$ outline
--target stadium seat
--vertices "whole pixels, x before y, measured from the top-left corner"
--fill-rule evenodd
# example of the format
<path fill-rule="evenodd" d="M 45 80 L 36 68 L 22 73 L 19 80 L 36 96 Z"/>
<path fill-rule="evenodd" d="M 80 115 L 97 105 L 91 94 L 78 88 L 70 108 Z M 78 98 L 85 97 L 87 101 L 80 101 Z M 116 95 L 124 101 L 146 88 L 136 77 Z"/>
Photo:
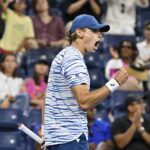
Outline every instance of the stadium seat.
<path fill-rule="evenodd" d="M 134 94 L 138 95 L 142 95 L 145 93 L 142 91 L 124 91 L 119 90 L 115 91 L 113 94 L 112 92 L 111 99 L 111 110 L 113 111 L 114 115 L 115 118 L 126 113 L 126 111 L 124 105 L 125 100 L 128 95 Z"/>
<path fill-rule="evenodd" d="M 24 117 L 23 119 L 23 112 L 21 110 L 13 109 L 0 109 L 0 130 L 7 129 L 17 129 L 19 123 L 23 121 Z"/>
<path fill-rule="evenodd" d="M 101 58 L 99 53 L 97 52 L 93 53 L 89 53 L 84 56 L 84 59 L 88 68 L 104 68 L 103 60 Z"/>
<path fill-rule="evenodd" d="M 29 50 L 27 53 L 27 65 L 28 75 L 30 76 L 32 75 L 35 62 L 43 55 L 47 56 L 47 58 L 49 62 L 50 65 L 56 55 L 60 52 L 60 49 L 58 48 L 52 48 L 50 49 L 43 49 L 33 50 Z"/>
<path fill-rule="evenodd" d="M 41 124 L 42 120 L 42 113 L 40 109 L 35 109 L 31 110 L 31 112 L 29 114 L 28 118 L 26 120 L 25 124 L 30 128 L 35 124 Z"/>
<path fill-rule="evenodd" d="M 135 36 L 121 35 L 105 35 L 104 38 L 104 42 L 103 40 L 102 46 L 105 51 L 108 51 L 108 49 L 110 46 L 114 46 L 117 47 L 120 42 L 124 40 L 128 40 L 127 39 L 135 42 L 136 41 L 136 37 Z"/>
<path fill-rule="evenodd" d="M 101 51 L 103 51 L 103 56 L 104 66 L 108 61 L 108 60 L 112 58 L 111 54 L 109 52 L 109 47 L 112 46 L 117 48 L 120 42 L 127 39 L 132 41 L 136 41 L 136 37 L 134 36 L 120 35 L 112 35 L 108 34 L 110 35 L 105 35 L 102 43 L 100 46 Z"/>
<path fill-rule="evenodd" d="M 105 85 L 103 84 L 107 81 L 106 80 L 104 76 L 104 70 L 99 68 L 93 68 L 95 69 L 90 68 L 92 69 L 88 68 L 90 78 L 91 84 L 91 89 L 99 88 L 100 86 Z"/>
<path fill-rule="evenodd" d="M 0 145 L 0 150 L 27 150 L 26 147 L 26 140 L 24 136 L 19 131 L 17 132 L 0 132 L 0 138 L 1 136 Z"/>

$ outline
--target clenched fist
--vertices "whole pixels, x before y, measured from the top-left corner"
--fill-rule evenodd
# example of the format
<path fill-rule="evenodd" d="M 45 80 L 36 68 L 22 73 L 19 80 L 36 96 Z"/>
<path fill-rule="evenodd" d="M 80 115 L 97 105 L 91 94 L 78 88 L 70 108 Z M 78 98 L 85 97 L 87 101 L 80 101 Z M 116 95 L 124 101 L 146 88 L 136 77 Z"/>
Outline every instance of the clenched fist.
<path fill-rule="evenodd" d="M 127 80 L 128 78 L 128 74 L 125 68 L 121 68 L 117 73 L 114 78 L 119 84 L 120 85 L 124 84 Z"/>

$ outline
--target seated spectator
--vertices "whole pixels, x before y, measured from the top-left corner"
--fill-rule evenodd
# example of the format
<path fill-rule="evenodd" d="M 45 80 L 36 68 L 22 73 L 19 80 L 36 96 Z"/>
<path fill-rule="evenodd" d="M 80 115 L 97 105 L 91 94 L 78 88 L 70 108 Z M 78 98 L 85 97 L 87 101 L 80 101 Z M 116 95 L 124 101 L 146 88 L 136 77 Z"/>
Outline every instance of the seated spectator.
<path fill-rule="evenodd" d="M 115 146 L 114 150 L 149 150 L 150 148 L 150 118 L 146 116 L 145 107 L 146 106 L 143 98 L 139 96 L 135 95 L 130 95 L 126 98 L 125 102 L 125 106 L 127 114 L 127 115 L 121 117 L 117 119 L 115 119 L 112 125 L 112 130 L 113 138 L 115 145 Z"/>
<path fill-rule="evenodd" d="M 113 0 L 105 0 L 107 3 L 107 8 L 106 15 L 104 17 L 104 21 L 105 23 L 110 25 L 111 26 L 110 30 L 108 34 L 113 34 L 118 35 L 116 34 L 127 35 L 133 35 L 135 34 L 135 30 L 136 14 L 136 6 L 142 7 L 145 8 L 149 6 L 149 1 L 147 0 Z"/>
<path fill-rule="evenodd" d="M 119 69 L 123 67 L 128 67 L 134 64 L 140 64 L 144 63 L 142 61 L 138 59 L 138 51 L 136 46 L 135 43 L 134 43 L 129 40 L 123 40 L 120 44 L 118 51 L 113 49 L 111 46 L 110 51 L 114 58 L 111 59 L 107 62 L 105 71 L 105 75 L 107 79 L 108 79 L 112 78 Z M 130 75 L 127 81 L 120 89 L 123 90 L 143 90 L 143 87 L 142 82 Z"/>
<path fill-rule="evenodd" d="M 49 64 L 44 55 L 42 55 L 40 59 L 39 60 L 35 62 L 33 75 L 32 77 L 28 77 L 25 81 L 22 87 L 22 92 L 27 93 L 31 98 L 30 105 L 34 108 L 42 109 L 41 108 L 43 107 L 44 101 L 44 96 L 47 85 L 47 81 L 49 66 Z M 44 59 L 43 57 L 44 56 Z"/>
<path fill-rule="evenodd" d="M 77 15 L 83 14 L 87 14 L 92 15 L 95 17 L 99 20 L 101 13 L 101 6 L 99 0 L 63 0 L 63 4 L 62 5 L 64 6 L 62 6 L 64 13 L 64 19 L 67 24 L 68 21 L 72 21 Z"/>
<path fill-rule="evenodd" d="M 34 14 L 35 15 L 31 16 L 31 20 L 32 18 L 35 33 L 36 43 L 38 48 L 56 47 L 63 47 L 65 35 L 65 29 L 64 24 L 61 18 L 58 17 L 51 14 L 50 12 L 49 1 L 47 0 L 33 0 L 33 6 Z"/>
<path fill-rule="evenodd" d="M 145 23 L 144 28 L 144 33 L 145 39 L 141 42 L 137 43 L 137 47 L 139 52 L 139 55 L 140 59 L 144 61 L 145 62 L 145 66 L 147 69 L 150 69 L 150 20 L 149 21 Z M 148 75 L 149 73 L 148 78 L 148 87 L 150 90 L 150 70 L 149 70 Z"/>
<path fill-rule="evenodd" d="M 111 132 L 110 126 L 107 122 L 100 120 L 99 121 L 96 117 L 96 108 L 94 108 L 90 109 L 87 113 L 88 124 L 89 132 L 89 144 L 90 150 L 110 150 L 112 149 Z"/>
<path fill-rule="evenodd" d="M 9 1 L 6 1 L 2 0 L 0 3 L 3 9 L 3 16 L 5 20 L 6 26 L 3 37 L 2 38 L 0 41 L 0 53 L 2 53 L 11 52 L 16 54 L 24 48 L 30 48 L 34 45 L 31 44 L 29 45 L 34 37 L 34 32 L 32 23 L 31 19 L 23 14 L 26 7 L 25 0 L 15 0 L 9 4 Z M 9 7 L 8 9 L 8 5 L 12 8 L 10 9 Z"/>
<path fill-rule="evenodd" d="M 17 74 L 17 66 L 16 57 L 15 55 L 11 53 L 8 53 L 3 56 L 1 65 L 0 74 L 0 107 L 3 108 L 15 108 L 19 109 L 21 108 L 24 112 L 28 112 L 27 111 L 29 107 L 29 99 L 27 95 L 25 94 L 21 94 L 21 88 L 24 81 L 23 80 L 23 79 L 18 77 Z"/>
<path fill-rule="evenodd" d="M 147 63 L 150 63 L 150 21 L 149 21 L 145 23 L 144 28 L 144 35 L 145 39 L 141 42 L 137 43 L 137 47 L 139 52 L 139 55 L 140 59 Z"/>

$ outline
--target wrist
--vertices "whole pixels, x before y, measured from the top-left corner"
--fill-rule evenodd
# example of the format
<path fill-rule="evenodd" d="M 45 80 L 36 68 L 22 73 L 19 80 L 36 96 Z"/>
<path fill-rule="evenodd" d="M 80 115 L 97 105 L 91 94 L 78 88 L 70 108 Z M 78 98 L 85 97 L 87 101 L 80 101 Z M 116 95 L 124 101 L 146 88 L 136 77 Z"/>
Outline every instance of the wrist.
<path fill-rule="evenodd" d="M 118 83 L 114 78 L 110 80 L 104 85 L 112 92 L 116 91 L 119 87 L 119 83 Z"/>
<path fill-rule="evenodd" d="M 141 128 L 140 126 L 138 130 L 141 135 L 143 135 L 145 133 L 145 129 L 142 125 Z"/>

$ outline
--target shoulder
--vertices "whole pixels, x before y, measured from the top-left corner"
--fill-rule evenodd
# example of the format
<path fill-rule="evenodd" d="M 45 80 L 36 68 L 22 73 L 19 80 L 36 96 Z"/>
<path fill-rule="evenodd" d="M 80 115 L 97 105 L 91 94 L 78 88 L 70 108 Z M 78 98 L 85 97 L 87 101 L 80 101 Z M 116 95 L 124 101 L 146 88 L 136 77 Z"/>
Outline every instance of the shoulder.
<path fill-rule="evenodd" d="M 143 47 L 145 44 L 146 46 L 146 41 L 144 40 L 145 41 L 138 42 L 137 45 L 138 48 Z"/>

